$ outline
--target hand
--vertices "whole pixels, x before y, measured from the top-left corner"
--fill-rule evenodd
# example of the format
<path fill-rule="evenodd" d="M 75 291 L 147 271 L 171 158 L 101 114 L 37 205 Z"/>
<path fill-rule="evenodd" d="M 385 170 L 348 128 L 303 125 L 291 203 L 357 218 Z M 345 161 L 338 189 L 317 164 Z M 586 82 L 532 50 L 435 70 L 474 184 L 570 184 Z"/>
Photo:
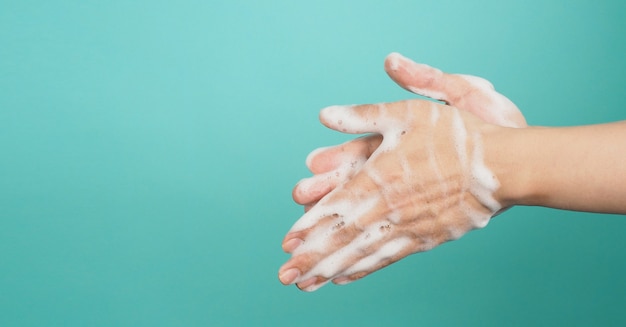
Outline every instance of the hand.
<path fill-rule="evenodd" d="M 499 127 L 487 123 L 473 115 L 450 106 L 422 100 L 409 100 L 396 103 L 326 108 L 320 114 L 320 121 L 329 128 L 346 133 L 376 133 L 383 136 L 380 144 L 362 166 L 349 180 L 333 189 L 295 223 L 282 244 L 285 251 L 292 253 L 292 258 L 279 270 L 279 279 L 285 284 L 297 283 L 298 287 L 307 291 L 315 290 L 330 281 L 341 284 L 351 282 L 415 252 L 426 251 L 444 242 L 456 239 L 472 229 L 484 227 L 502 205 L 492 196 L 500 184 L 484 161 L 482 139 Z"/>
<path fill-rule="evenodd" d="M 526 122 L 521 112 L 510 100 L 494 90 L 492 84 L 482 78 L 468 75 L 448 74 L 430 66 L 416 63 L 396 53 L 392 53 L 386 58 L 384 67 L 388 75 L 400 86 L 414 93 L 443 101 L 448 104 L 474 114 L 485 121 L 493 124 L 512 127 L 527 127 Z M 314 204 L 336 187 L 348 180 L 356 173 L 378 146 L 383 138 L 379 135 L 368 135 L 337 146 L 317 149 L 308 156 L 306 162 L 308 167 L 315 176 L 303 180 L 295 187 L 292 194 L 295 201 L 305 206 L 305 211 L 309 210 Z"/>
<path fill-rule="evenodd" d="M 385 61 L 385 70 L 392 79 L 402 87 L 412 92 L 442 101 L 473 113 L 487 122 L 513 127 L 526 127 L 526 122 L 518 108 L 508 99 L 495 91 L 489 81 L 473 76 L 447 74 L 426 65 L 416 63 L 395 53 L 388 56 Z M 357 173 L 382 142 L 382 137 L 379 133 L 355 139 L 342 145 L 326 148 L 321 148 L 314 151 L 307 157 L 307 165 L 315 175 L 300 182 L 294 189 L 293 196 L 295 201 L 305 205 L 306 212 L 328 193 L 349 180 Z M 286 252 L 292 252 L 303 241 L 289 233 L 283 243 L 283 247 Z M 319 283 L 310 285 L 300 283 L 300 287 L 320 287 Z M 286 265 L 281 269 L 281 273 L 287 272 Z M 283 281 L 290 276 L 281 276 Z M 353 280 L 348 277 L 345 281 Z"/>

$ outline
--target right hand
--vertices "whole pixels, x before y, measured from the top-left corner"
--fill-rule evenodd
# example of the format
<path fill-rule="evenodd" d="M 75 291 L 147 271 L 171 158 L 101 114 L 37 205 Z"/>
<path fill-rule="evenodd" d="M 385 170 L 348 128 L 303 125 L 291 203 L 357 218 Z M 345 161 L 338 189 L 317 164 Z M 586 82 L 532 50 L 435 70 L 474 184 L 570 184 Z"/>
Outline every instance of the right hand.
<path fill-rule="evenodd" d="M 507 127 L 521 128 L 527 126 L 526 120 L 516 105 L 507 98 L 496 91 L 490 82 L 482 78 L 470 75 L 450 74 L 424 64 L 416 63 L 397 53 L 391 53 L 385 60 L 385 70 L 391 79 L 403 88 L 413 93 L 431 98 L 472 113 L 486 122 Z M 360 137 L 340 145 L 317 149 L 310 153 L 306 161 L 307 166 L 314 175 L 299 182 L 295 187 L 292 193 L 295 202 L 305 206 L 306 212 L 329 192 L 352 178 L 359 170 L 381 143 L 383 137 L 377 133 L 363 137 Z"/>

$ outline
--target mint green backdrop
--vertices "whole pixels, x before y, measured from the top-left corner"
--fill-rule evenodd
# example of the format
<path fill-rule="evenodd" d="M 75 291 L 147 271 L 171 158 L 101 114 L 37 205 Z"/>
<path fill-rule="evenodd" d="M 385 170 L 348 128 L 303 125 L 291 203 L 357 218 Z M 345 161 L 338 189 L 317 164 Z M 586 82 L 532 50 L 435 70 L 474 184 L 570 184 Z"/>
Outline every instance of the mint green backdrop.
<path fill-rule="evenodd" d="M 626 217 L 567 212 L 538 208 L 515 208 L 495 219 L 488 227 L 427 253 L 413 255 L 350 286 L 327 286 L 310 295 L 278 283 L 276 270 L 289 257 L 280 250 L 281 238 L 303 210 L 291 201 L 291 185 L 308 174 L 303 161 L 310 150 L 351 138 L 325 129 L 317 121 L 318 110 L 326 105 L 390 101 L 414 97 L 393 84 L 382 71 L 383 57 L 393 50 L 445 70 L 484 76 L 521 107 L 532 125 L 577 125 L 626 119 L 625 79 L 626 73 L 626 2 L 620 1 L 134 1 L 0 1 L 0 326 L 607 326 L 626 325 Z"/>

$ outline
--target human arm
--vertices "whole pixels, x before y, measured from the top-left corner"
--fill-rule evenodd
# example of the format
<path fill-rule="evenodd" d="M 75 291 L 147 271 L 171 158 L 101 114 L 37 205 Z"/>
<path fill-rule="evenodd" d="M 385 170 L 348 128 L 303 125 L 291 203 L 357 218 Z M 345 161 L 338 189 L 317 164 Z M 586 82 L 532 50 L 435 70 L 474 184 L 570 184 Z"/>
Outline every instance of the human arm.
<path fill-rule="evenodd" d="M 504 130 L 489 142 L 493 148 L 487 151 L 492 158 L 494 170 L 502 181 L 502 186 L 496 196 L 504 206 L 519 205 L 539 206 L 579 211 L 626 214 L 626 122 L 615 122 L 604 124 L 555 128 L 533 127 L 516 130 Z"/>

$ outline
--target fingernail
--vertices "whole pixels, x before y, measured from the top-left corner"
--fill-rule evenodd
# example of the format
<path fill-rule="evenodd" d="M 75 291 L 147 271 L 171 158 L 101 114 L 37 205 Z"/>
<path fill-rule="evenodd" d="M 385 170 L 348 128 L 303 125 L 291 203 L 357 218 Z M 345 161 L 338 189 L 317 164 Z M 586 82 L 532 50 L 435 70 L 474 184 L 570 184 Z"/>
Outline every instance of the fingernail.
<path fill-rule="evenodd" d="M 298 269 L 296 268 L 292 268 L 287 270 L 280 274 L 279 275 L 279 279 L 283 284 L 287 285 L 291 284 L 299 277 L 300 273 Z"/>
<path fill-rule="evenodd" d="M 353 281 L 348 277 L 343 276 L 345 277 L 340 277 L 333 279 L 333 283 L 337 284 L 338 285 L 345 285 Z"/>
<path fill-rule="evenodd" d="M 330 280 L 326 280 L 326 281 L 318 283 L 312 285 L 307 287 L 306 289 L 302 289 L 303 291 L 308 292 L 312 292 L 317 290 L 328 283 L 329 281 Z"/>
<path fill-rule="evenodd" d="M 301 245 L 303 241 L 301 239 L 295 238 L 283 243 L 283 245 L 282 246 L 284 251 L 288 253 L 290 253 L 296 249 L 297 247 Z"/>
<path fill-rule="evenodd" d="M 313 277 L 297 284 L 297 287 L 302 290 L 305 291 L 309 291 L 309 289 L 308 288 L 316 283 L 318 279 L 316 278 L 318 277 Z"/>

